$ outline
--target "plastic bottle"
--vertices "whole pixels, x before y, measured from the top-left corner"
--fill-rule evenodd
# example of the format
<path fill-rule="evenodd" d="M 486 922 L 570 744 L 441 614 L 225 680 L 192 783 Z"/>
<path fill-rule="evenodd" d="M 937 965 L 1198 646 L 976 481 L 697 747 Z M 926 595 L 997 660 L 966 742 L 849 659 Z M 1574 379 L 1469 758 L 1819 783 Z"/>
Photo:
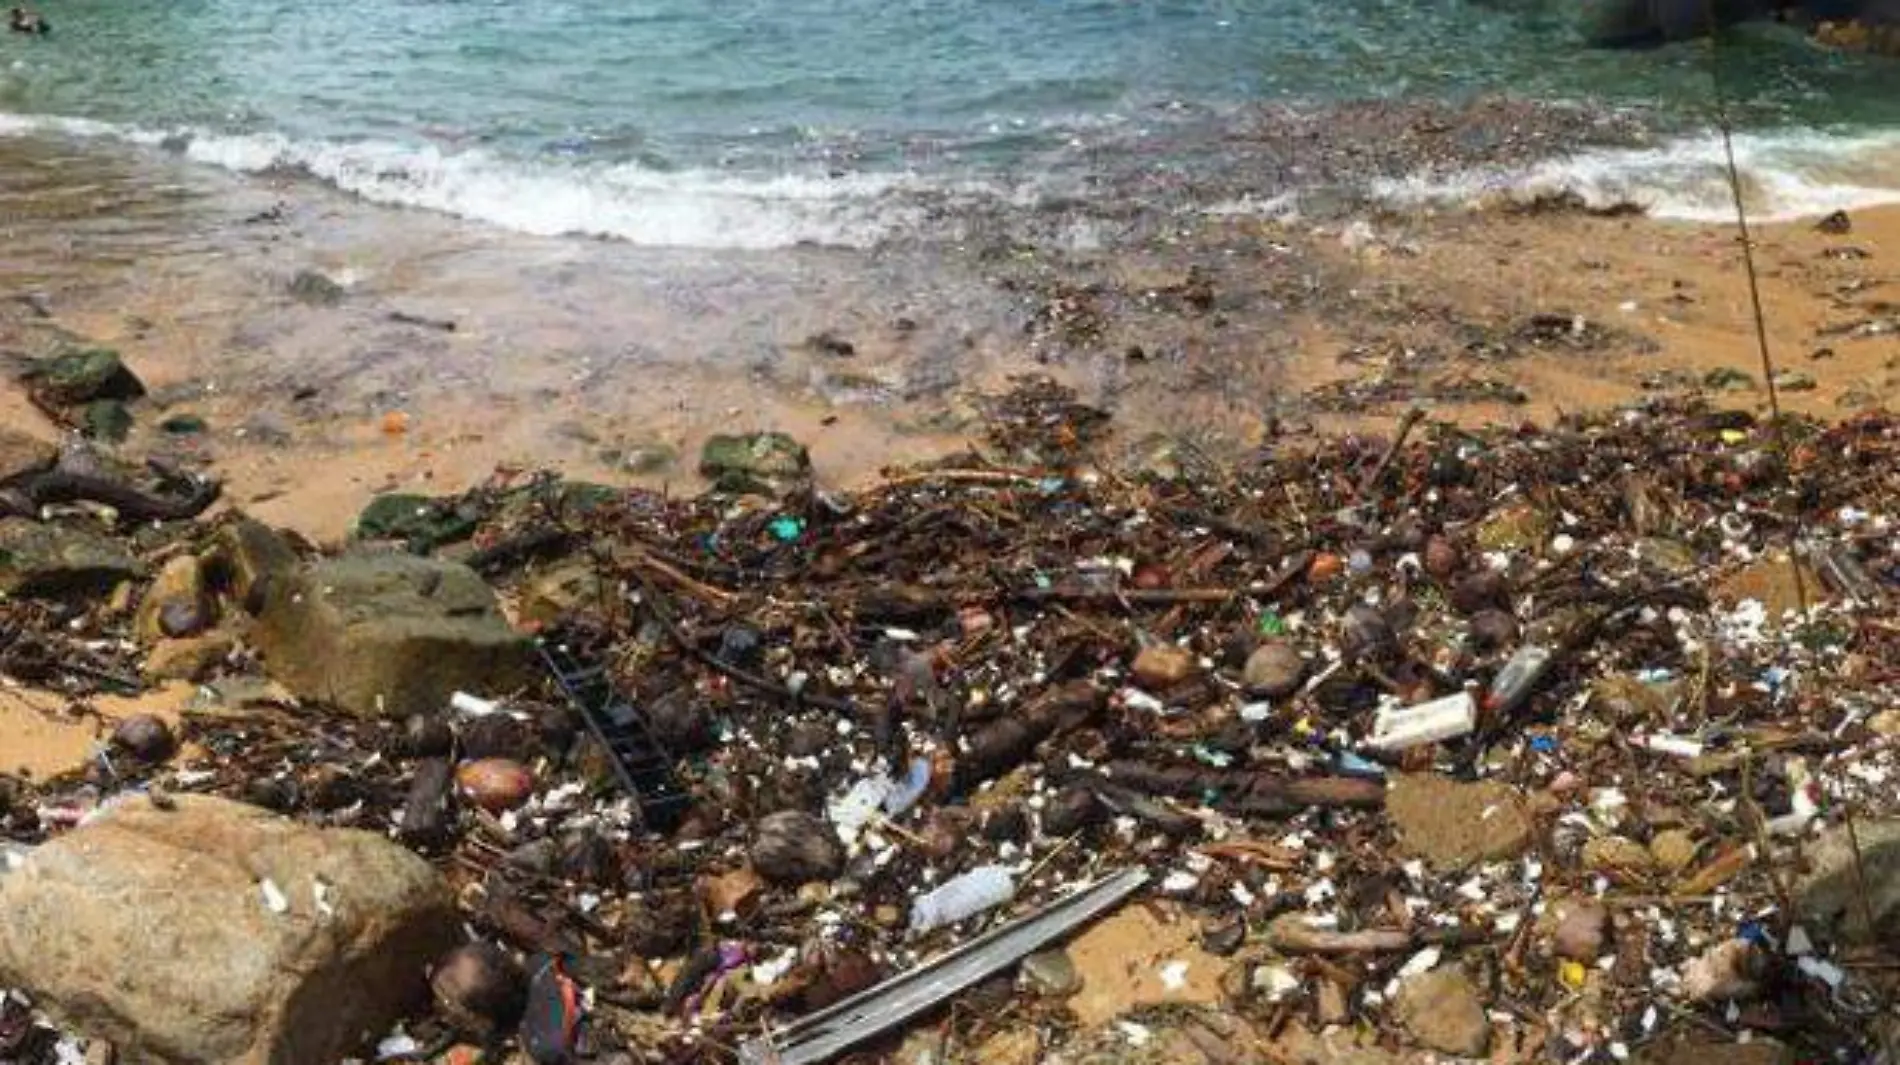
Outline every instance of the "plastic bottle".
<path fill-rule="evenodd" d="M 1485 700 L 1487 709 L 1497 712 L 1509 712 L 1521 705 L 1541 679 L 1552 656 L 1550 649 L 1529 644 L 1519 649 L 1495 677 Z"/>
<path fill-rule="evenodd" d="M 848 845 L 854 845 L 865 827 L 876 815 L 881 805 L 896 787 L 886 775 L 880 773 L 857 782 L 849 792 L 829 804 L 827 812 L 841 840 Z"/>
<path fill-rule="evenodd" d="M 980 867 L 946 882 L 934 890 L 913 900 L 909 926 L 913 933 L 921 933 L 959 921 L 1009 901 L 1014 896 L 1015 888 L 1012 874 L 1006 867 L 994 865 Z"/>

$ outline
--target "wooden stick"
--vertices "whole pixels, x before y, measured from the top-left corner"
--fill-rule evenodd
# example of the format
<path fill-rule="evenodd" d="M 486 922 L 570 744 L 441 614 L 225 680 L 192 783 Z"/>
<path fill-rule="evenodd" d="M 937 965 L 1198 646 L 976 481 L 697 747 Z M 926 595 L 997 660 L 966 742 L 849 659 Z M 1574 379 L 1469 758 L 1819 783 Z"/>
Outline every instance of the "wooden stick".
<path fill-rule="evenodd" d="M 1397 427 L 1394 438 L 1380 460 L 1359 484 L 1356 495 L 1360 500 L 1368 495 L 1387 471 L 1395 460 L 1412 430 L 1423 417 L 1424 411 L 1420 406 L 1409 407 L 1402 417 Z"/>
<path fill-rule="evenodd" d="M 1016 471 L 973 469 L 944 469 L 908 474 L 884 481 L 877 488 L 890 489 L 934 482 L 1037 484 L 1044 478 Z"/>
<path fill-rule="evenodd" d="M 1032 602 L 1122 602 L 1134 605 L 1167 605 L 1187 603 L 1223 603 L 1231 600 L 1241 593 L 1233 590 L 1208 588 L 1198 589 L 1067 589 L 1052 587 L 1019 590 L 1015 598 Z"/>

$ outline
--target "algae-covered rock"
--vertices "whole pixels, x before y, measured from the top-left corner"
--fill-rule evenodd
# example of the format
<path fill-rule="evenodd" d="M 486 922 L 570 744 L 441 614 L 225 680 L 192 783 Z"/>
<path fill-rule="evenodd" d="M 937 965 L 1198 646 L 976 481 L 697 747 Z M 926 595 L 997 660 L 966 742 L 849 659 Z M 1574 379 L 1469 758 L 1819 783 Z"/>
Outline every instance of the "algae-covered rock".
<path fill-rule="evenodd" d="M 389 493 L 374 498 L 358 516 L 354 535 L 365 540 L 401 540 L 414 551 L 427 552 L 443 545 L 459 542 L 472 536 L 479 523 L 479 515 L 460 506 L 455 498 L 437 499 L 417 494 Z"/>
<path fill-rule="evenodd" d="M 82 421 L 82 432 L 87 438 L 114 444 L 123 442 L 130 433 L 133 425 L 132 413 L 122 401 L 111 399 L 99 399 L 86 405 Z"/>
<path fill-rule="evenodd" d="M 125 366 L 118 352 L 105 348 L 88 348 L 69 351 L 40 360 L 28 370 L 26 377 L 35 394 L 42 402 L 54 407 L 72 407 L 103 399 L 126 401 L 143 397 L 146 393 L 145 385 Z"/>
<path fill-rule="evenodd" d="M 782 495 L 806 483 L 812 474 L 808 450 L 788 435 L 776 431 L 738 435 L 718 434 L 709 439 L 702 448 L 700 471 L 720 492 Z"/>
<path fill-rule="evenodd" d="M 56 598 L 71 595 L 108 595 L 117 584 L 137 575 L 141 566 L 117 542 L 83 530 L 16 517 L 0 519 L 0 594 L 28 597 Z"/>

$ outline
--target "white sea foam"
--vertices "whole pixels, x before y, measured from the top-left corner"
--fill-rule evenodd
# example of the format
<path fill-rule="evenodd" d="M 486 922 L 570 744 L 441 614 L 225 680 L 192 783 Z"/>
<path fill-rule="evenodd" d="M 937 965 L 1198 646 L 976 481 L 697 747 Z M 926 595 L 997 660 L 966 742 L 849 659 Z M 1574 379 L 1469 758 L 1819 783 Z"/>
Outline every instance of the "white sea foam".
<path fill-rule="evenodd" d="M 1691 221 L 1733 220 L 1734 210 L 1721 142 L 1716 135 L 1673 140 L 1652 148 L 1590 151 L 1514 169 L 1497 168 L 1376 183 L 1375 194 L 1397 205 L 1484 205 L 1572 194 L 1594 208 L 1626 203 L 1640 204 L 1653 217 Z M 1900 201 L 1900 131 L 1847 135 L 1808 130 L 1737 134 L 1734 146 L 1748 209 L 1757 221 L 1783 221 Z"/>
<path fill-rule="evenodd" d="M 275 133 L 232 135 L 189 130 L 153 131 L 75 118 L 0 114 L 0 135 L 46 134 L 109 139 L 179 151 L 190 160 L 242 173 L 295 169 L 373 202 L 434 210 L 535 235 L 580 235 L 616 238 L 647 245 L 722 248 L 772 248 L 804 243 L 866 247 L 911 218 L 898 193 L 916 182 L 906 175 L 750 176 L 703 170 L 661 171 L 632 163 L 536 162 L 511 159 L 476 149 L 448 151 L 433 145 L 406 145 L 377 141 L 300 141 Z"/>

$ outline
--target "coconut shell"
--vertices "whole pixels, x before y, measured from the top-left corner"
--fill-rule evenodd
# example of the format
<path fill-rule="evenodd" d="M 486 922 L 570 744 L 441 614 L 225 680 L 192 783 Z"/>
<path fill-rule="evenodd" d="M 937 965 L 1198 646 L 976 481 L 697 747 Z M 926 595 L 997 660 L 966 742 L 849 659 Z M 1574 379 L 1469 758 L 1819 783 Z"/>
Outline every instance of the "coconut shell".
<path fill-rule="evenodd" d="M 462 764 L 456 775 L 457 789 L 466 801 L 491 813 L 499 813 L 519 807 L 532 795 L 535 784 L 533 776 L 523 765 L 505 758 L 486 758 Z"/>

